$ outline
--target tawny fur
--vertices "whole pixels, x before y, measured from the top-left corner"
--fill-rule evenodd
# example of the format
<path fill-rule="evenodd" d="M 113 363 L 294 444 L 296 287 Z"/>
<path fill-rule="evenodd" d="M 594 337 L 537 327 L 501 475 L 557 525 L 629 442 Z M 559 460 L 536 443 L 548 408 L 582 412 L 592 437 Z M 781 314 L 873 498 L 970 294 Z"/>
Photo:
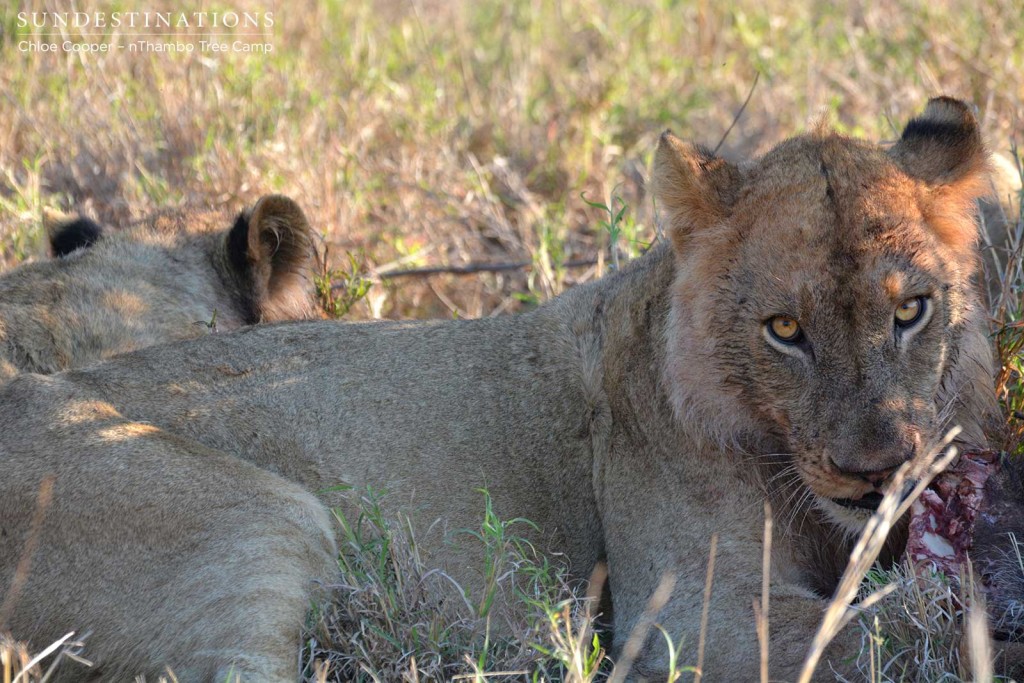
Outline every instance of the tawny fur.
<path fill-rule="evenodd" d="M 757 680 L 758 647 L 751 603 L 761 595 L 762 502 L 769 497 L 779 514 L 772 558 L 771 678 L 793 680 L 819 622 L 850 535 L 865 519 L 834 502 L 873 490 L 864 475 L 893 466 L 940 436 L 947 425 L 961 424 L 966 442 L 980 445 L 994 405 L 992 358 L 975 289 L 975 225 L 961 210 L 980 186 L 974 123 L 963 104 L 935 100 L 892 152 L 823 131 L 791 139 L 746 167 L 734 167 L 666 134 L 656 156 L 652 179 L 671 239 L 612 276 L 575 289 L 525 315 L 472 321 L 274 325 L 145 350 L 88 369 L 50 377 L 21 376 L 0 393 L 0 519 L 11 550 L 25 546 L 35 493 L 46 474 L 56 473 L 56 489 L 30 572 L 9 618 L 15 635 L 40 644 L 71 629 L 92 630 L 89 653 L 107 672 L 214 671 L 231 663 L 252 680 L 290 680 L 297 649 L 294 637 L 313 580 L 324 575 L 331 535 L 307 500 L 310 523 L 282 530 L 263 509 L 301 495 L 283 480 L 320 493 L 340 483 L 387 488 L 386 504 L 413 517 L 423 553 L 451 576 L 471 584 L 479 579 L 480 555 L 454 531 L 479 526 L 481 486 L 489 489 L 498 515 L 533 519 L 537 547 L 562 553 L 576 576 L 587 577 L 597 561 L 608 561 L 615 649 L 620 650 L 664 573 L 676 576 L 675 592 L 656 621 L 692 649 L 697 641 L 710 537 L 720 535 L 704 667 L 706 680 Z M 765 323 L 774 315 L 793 315 L 807 331 L 807 348 L 781 350 L 765 337 Z M 910 336 L 897 336 L 892 315 L 903 298 L 929 295 L 930 318 Z M 861 640 L 848 630 L 834 642 L 818 675 L 851 674 Z M 633 676 L 662 677 L 668 662 L 661 638 L 652 638 L 637 660 Z M 0 558 L 0 586 L 12 580 L 17 552 Z M 293 581 L 280 591 L 253 589 L 272 580 Z M 323 492 L 323 503 L 348 505 Z"/>
<path fill-rule="evenodd" d="M 313 257 L 312 231 L 298 206 L 291 199 L 269 195 L 240 217 L 234 229 L 247 231 L 235 245 L 229 241 L 231 223 L 220 213 L 178 212 L 162 214 L 123 230 L 109 231 L 92 244 L 63 256 L 23 265 L 0 276 L 0 383 L 21 371 L 52 373 L 158 343 L 194 338 L 209 333 L 211 323 L 224 332 L 256 321 L 278 321 L 313 317 L 310 276 Z M 67 221 L 49 219 L 48 228 L 55 237 Z"/>

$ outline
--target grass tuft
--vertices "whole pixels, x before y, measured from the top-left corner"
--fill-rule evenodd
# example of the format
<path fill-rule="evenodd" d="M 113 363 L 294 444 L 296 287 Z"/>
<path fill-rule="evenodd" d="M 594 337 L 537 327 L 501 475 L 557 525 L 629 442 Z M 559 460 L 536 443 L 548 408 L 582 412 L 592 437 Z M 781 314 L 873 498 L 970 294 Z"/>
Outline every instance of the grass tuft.
<path fill-rule="evenodd" d="M 423 557 L 408 517 L 385 513 L 386 496 L 375 490 L 348 493 L 355 505 L 352 514 L 334 509 L 340 532 L 339 576 L 328 588 L 331 598 L 319 606 L 303 638 L 304 681 L 376 681 L 483 680 L 503 671 L 503 680 L 548 681 L 593 681 L 605 656 L 594 636 L 592 600 L 578 593 L 567 581 L 564 567 L 541 555 L 513 529 L 531 523 L 524 519 L 502 520 L 495 512 L 490 496 L 482 490 L 483 514 L 481 527 L 458 534 L 480 553 L 484 581 L 479 591 L 466 590 L 453 576 Z M 503 605 L 501 625 L 495 623 L 491 612 L 499 601 Z"/>

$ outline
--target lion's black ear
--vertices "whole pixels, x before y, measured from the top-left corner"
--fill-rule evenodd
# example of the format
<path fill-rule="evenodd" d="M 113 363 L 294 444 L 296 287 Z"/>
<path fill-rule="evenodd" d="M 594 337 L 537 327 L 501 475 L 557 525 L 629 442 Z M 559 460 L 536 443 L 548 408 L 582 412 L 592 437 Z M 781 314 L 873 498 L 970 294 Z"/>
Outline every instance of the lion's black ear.
<path fill-rule="evenodd" d="M 89 247 L 102 237 L 102 229 L 100 225 L 88 218 L 79 216 L 75 217 L 53 211 L 45 211 L 43 218 L 43 225 L 50 242 L 51 254 L 55 257 L 63 257 L 79 249 Z"/>
<path fill-rule="evenodd" d="M 969 107 L 961 101 L 946 96 L 930 99 L 925 110 L 921 115 L 910 120 L 903 132 L 900 140 L 889 152 L 907 174 L 930 185 L 947 185 L 954 184 L 980 172 L 984 174 L 987 156 L 977 122 Z"/>
<path fill-rule="evenodd" d="M 309 276 L 312 267 L 314 252 L 312 230 L 301 208 L 290 198 L 280 195 L 269 195 L 261 198 L 250 210 L 239 215 L 227 238 L 228 260 L 240 279 L 248 322 L 253 323 L 296 319 L 310 316 L 312 311 Z"/>
<path fill-rule="evenodd" d="M 988 157 L 976 119 L 966 103 L 947 97 L 937 97 L 929 101 L 924 112 L 907 124 L 898 143 L 888 151 L 891 156 L 907 175 L 923 183 L 927 189 L 922 208 L 928 221 L 943 242 L 958 248 L 973 246 L 977 232 L 974 221 L 975 201 L 990 190 L 988 178 Z"/>
<path fill-rule="evenodd" d="M 718 222 L 728 216 L 742 186 L 742 177 L 738 168 L 702 147 L 684 142 L 667 130 L 661 137 L 654 159 L 652 173 L 653 192 L 659 205 L 666 213 L 668 234 L 677 250 L 681 252 L 690 235 Z"/>

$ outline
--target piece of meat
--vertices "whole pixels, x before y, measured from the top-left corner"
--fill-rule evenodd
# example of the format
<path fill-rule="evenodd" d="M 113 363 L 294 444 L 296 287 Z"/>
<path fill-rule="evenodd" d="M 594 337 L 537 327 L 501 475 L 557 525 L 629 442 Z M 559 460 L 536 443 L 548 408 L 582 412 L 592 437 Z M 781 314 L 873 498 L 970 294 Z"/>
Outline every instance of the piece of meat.
<path fill-rule="evenodd" d="M 918 571 L 939 570 L 955 583 L 959 581 L 968 558 L 972 564 L 975 580 L 983 593 L 994 634 L 1000 640 L 1018 640 L 1024 637 L 1024 497 L 1024 460 L 1007 458 L 1004 454 L 994 451 L 966 452 L 954 466 L 936 478 L 912 507 L 906 552 Z"/>
<path fill-rule="evenodd" d="M 956 463 L 936 478 L 912 506 L 906 552 L 916 567 L 941 571 L 953 580 L 957 580 L 973 546 L 975 525 L 986 506 L 985 486 L 990 477 L 998 470 L 1001 460 L 1000 453 L 995 451 L 964 452 Z"/>

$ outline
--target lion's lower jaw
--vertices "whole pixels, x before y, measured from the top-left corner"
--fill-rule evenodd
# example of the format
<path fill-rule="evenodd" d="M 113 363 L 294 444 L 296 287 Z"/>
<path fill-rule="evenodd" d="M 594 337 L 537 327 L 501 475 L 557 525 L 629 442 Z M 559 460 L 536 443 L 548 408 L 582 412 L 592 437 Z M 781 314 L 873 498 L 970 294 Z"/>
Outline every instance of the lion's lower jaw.
<path fill-rule="evenodd" d="M 854 509 L 843 506 L 827 498 L 815 494 L 814 499 L 816 507 L 825 514 L 826 518 L 849 537 L 859 536 L 863 531 L 867 522 L 872 516 L 872 511 L 865 509 Z"/>

